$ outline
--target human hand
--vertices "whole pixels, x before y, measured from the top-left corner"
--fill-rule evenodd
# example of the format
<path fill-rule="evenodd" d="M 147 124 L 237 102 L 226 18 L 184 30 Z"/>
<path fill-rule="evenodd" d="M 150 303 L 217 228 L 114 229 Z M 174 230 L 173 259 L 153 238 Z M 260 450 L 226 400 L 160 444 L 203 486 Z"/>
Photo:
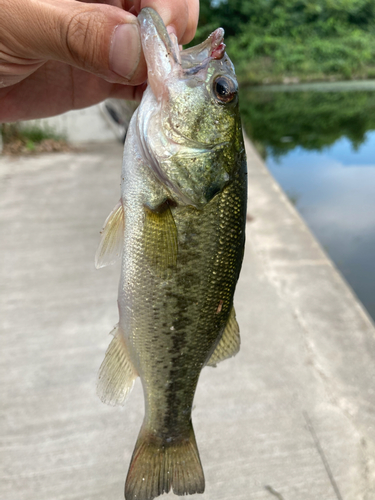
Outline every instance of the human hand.
<path fill-rule="evenodd" d="M 15 121 L 50 116 L 70 110 L 90 106 L 110 97 L 138 100 L 141 96 L 147 76 L 146 63 L 142 52 L 138 25 L 136 17 L 143 7 L 152 7 L 160 14 L 169 32 L 175 32 L 180 43 L 188 43 L 195 35 L 199 10 L 199 0 L 103 0 L 104 4 L 93 0 L 87 3 L 74 0 L 0 0 L 0 122 Z"/>

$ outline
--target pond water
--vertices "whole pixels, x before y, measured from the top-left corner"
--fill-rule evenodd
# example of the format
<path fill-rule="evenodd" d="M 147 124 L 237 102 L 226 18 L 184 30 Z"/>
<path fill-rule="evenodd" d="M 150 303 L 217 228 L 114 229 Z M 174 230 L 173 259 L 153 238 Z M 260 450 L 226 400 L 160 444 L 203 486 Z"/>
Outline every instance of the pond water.
<path fill-rule="evenodd" d="M 282 87 L 278 86 L 243 91 L 241 106 L 246 131 L 265 158 L 267 166 L 346 279 L 370 314 L 375 320 L 375 82 L 351 82 L 338 84 L 314 84 Z"/>

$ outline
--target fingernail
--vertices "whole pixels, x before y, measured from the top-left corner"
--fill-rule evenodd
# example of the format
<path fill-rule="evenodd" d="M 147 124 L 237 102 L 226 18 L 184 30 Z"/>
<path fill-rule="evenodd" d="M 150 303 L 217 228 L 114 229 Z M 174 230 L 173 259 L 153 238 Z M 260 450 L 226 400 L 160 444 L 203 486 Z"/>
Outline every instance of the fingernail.
<path fill-rule="evenodd" d="M 130 80 L 136 70 L 140 60 L 141 48 L 140 36 L 138 26 L 134 24 L 124 24 L 116 26 L 112 40 L 109 59 L 110 69 L 114 72 L 128 80 Z"/>
<path fill-rule="evenodd" d="M 169 25 L 167 27 L 167 31 L 169 35 L 173 34 L 177 36 L 176 30 L 173 26 Z"/>

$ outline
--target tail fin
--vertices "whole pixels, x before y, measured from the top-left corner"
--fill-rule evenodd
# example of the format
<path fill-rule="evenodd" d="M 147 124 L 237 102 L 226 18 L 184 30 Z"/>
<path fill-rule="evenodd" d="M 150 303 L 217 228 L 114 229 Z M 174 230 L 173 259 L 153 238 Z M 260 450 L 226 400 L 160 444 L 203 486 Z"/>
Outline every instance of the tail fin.
<path fill-rule="evenodd" d="M 192 425 L 189 438 L 173 439 L 169 442 L 156 437 L 147 431 L 143 426 L 141 430 L 134 450 L 125 485 L 125 500 L 151 500 L 164 493 L 168 493 L 172 487 L 175 495 L 183 495 L 204 492 L 205 484 L 203 471 Z"/>

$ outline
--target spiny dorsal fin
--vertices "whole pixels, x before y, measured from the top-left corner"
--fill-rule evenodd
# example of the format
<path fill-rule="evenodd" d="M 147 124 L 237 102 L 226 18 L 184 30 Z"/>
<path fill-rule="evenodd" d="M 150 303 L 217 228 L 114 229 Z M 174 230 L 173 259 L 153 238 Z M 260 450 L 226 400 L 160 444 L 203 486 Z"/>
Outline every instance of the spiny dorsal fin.
<path fill-rule="evenodd" d="M 173 489 L 174 494 L 180 496 L 197 493 L 203 493 L 205 488 L 205 481 L 192 425 L 189 435 L 176 438 L 157 437 L 143 425 L 134 450 L 125 485 L 125 500 L 151 500 Z"/>
<path fill-rule="evenodd" d="M 117 325 L 112 332 L 114 336 L 107 350 L 103 361 L 99 370 L 97 386 L 97 394 L 104 403 L 111 405 L 123 405 L 133 386 L 137 374 L 129 357 L 122 333 Z"/>
<path fill-rule="evenodd" d="M 234 307 L 232 307 L 227 323 L 221 338 L 213 353 L 207 363 L 207 366 L 215 367 L 219 362 L 234 356 L 237 354 L 240 348 L 240 342 L 239 327 L 236 318 Z"/>
<path fill-rule="evenodd" d="M 121 255 L 123 243 L 124 225 L 124 212 L 121 201 L 120 201 L 108 216 L 101 232 L 101 239 L 95 257 L 95 267 L 98 269 L 106 266 L 115 263 Z"/>
<path fill-rule="evenodd" d="M 149 262 L 151 267 L 157 276 L 166 278 L 169 270 L 176 266 L 177 258 L 177 230 L 170 207 L 166 204 L 160 212 L 153 211 L 145 207 L 144 242 L 145 254 Z"/>

